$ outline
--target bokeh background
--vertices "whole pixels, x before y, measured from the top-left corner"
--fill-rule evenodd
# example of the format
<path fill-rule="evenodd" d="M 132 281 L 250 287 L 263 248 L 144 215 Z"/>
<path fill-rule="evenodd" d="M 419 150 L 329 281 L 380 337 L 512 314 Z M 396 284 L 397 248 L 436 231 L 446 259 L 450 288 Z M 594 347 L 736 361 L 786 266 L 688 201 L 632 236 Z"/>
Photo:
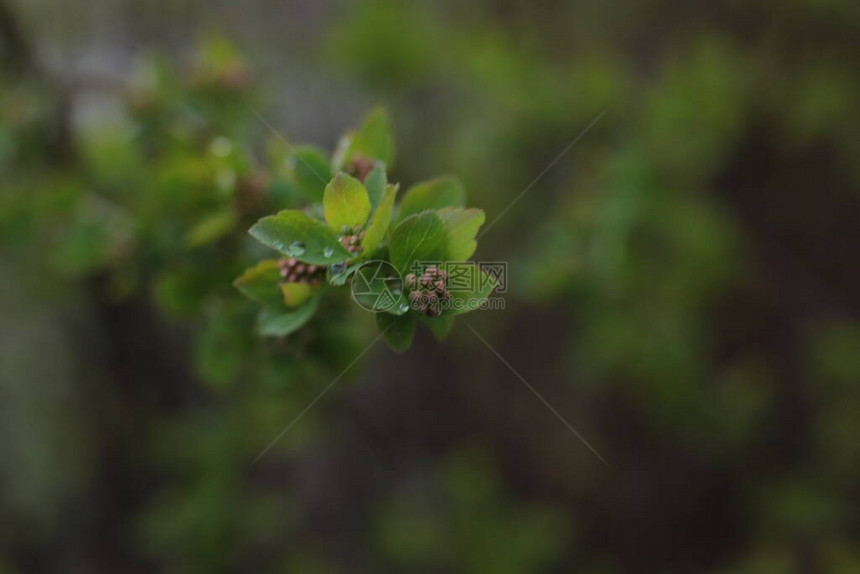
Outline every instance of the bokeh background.
<path fill-rule="evenodd" d="M 0 14 L 0 573 L 256 573 L 321 574 L 338 572 L 840 574 L 860 573 L 860 5 L 855 0 L 651 1 L 403 1 L 3 0 Z M 288 141 L 333 149 L 339 135 L 380 103 L 394 118 L 399 157 L 392 178 L 406 185 L 442 173 L 456 173 L 491 222 L 602 112 L 600 120 L 483 236 L 475 259 L 510 263 L 506 310 L 468 315 L 467 321 L 602 454 L 604 466 L 463 323 L 444 344 L 423 333 L 405 356 L 376 345 L 255 465 L 252 461 L 373 339 L 372 319 L 345 300 L 332 300 L 308 328 L 281 341 L 254 336 L 254 309 L 229 284 L 256 253 L 244 233 L 258 215 L 296 203 L 299 184 L 289 150 L 257 117 L 255 109 Z"/>

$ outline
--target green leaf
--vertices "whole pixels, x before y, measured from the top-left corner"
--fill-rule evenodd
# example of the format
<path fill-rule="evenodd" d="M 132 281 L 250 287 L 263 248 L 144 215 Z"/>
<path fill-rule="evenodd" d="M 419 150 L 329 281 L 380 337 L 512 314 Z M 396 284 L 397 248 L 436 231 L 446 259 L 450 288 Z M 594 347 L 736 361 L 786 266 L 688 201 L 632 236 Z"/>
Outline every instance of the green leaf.
<path fill-rule="evenodd" d="M 289 308 L 295 308 L 301 306 L 312 296 L 314 289 L 309 283 L 281 283 L 280 288 L 284 304 Z"/>
<path fill-rule="evenodd" d="M 406 293 L 401 293 L 394 301 L 392 305 L 385 311 L 386 313 L 398 316 L 408 313 L 411 309 Z"/>
<path fill-rule="evenodd" d="M 293 171 L 296 187 L 306 198 L 316 202 L 322 201 L 325 188 L 333 176 L 330 164 L 325 154 L 317 148 L 310 146 L 296 147 L 289 159 L 290 165 Z"/>
<path fill-rule="evenodd" d="M 255 266 L 248 269 L 233 282 L 234 286 L 245 295 L 263 305 L 275 309 L 283 309 L 284 304 L 279 285 L 281 279 L 278 260 L 262 260 Z"/>
<path fill-rule="evenodd" d="M 310 217 L 303 212 L 291 210 L 284 210 L 273 216 L 262 218 L 248 231 L 252 236 L 264 244 L 286 255 L 310 264 L 328 265 L 344 261 L 352 255 L 339 243 L 337 233 L 323 223 Z"/>
<path fill-rule="evenodd" d="M 455 320 L 455 314 L 446 314 L 438 317 L 432 317 L 421 316 L 422 321 L 430 330 L 438 341 L 444 340 L 450 333 L 453 328 Z"/>
<path fill-rule="evenodd" d="M 382 161 L 389 167 L 394 167 L 394 143 L 391 125 L 387 113 L 379 106 L 366 115 L 361 126 L 355 132 L 346 158 L 347 162 L 359 155 Z"/>
<path fill-rule="evenodd" d="M 371 211 L 371 205 L 367 190 L 360 181 L 344 173 L 338 173 L 332 181 L 326 186 L 323 199 L 323 206 L 325 219 L 333 229 L 339 230 L 344 226 L 351 228 L 355 226 L 364 226 Z"/>
<path fill-rule="evenodd" d="M 386 313 L 377 313 L 376 318 L 378 327 L 384 334 L 386 341 L 391 348 L 398 352 L 405 352 L 411 345 L 414 337 L 416 326 L 415 313 L 408 313 L 404 315 L 397 316 Z"/>
<path fill-rule="evenodd" d="M 365 186 L 369 195 L 372 208 L 376 209 L 384 198 L 387 186 L 387 177 L 385 164 L 378 162 L 364 181 Z"/>
<path fill-rule="evenodd" d="M 447 231 L 447 247 L 446 260 L 451 261 L 467 261 L 473 254 L 477 247 L 476 236 L 479 229 L 486 219 L 483 211 L 479 209 L 443 208 L 437 212 Z"/>
<path fill-rule="evenodd" d="M 465 192 L 461 183 L 458 179 L 450 176 L 441 176 L 412 186 L 405 193 L 399 209 L 398 219 L 402 220 L 414 214 L 427 210 L 435 210 L 447 207 L 462 207 L 465 202 Z"/>
<path fill-rule="evenodd" d="M 442 313 L 446 316 L 451 316 L 463 314 L 474 310 L 478 310 L 481 302 L 487 299 L 492 292 L 496 285 L 496 280 L 480 269 L 476 269 L 474 285 L 468 290 L 458 289 L 453 286 L 449 278 L 449 288 L 452 300 L 448 309 Z"/>
<path fill-rule="evenodd" d="M 343 286 L 351 275 L 364 264 L 363 262 L 361 263 L 357 263 L 350 266 L 340 273 L 334 274 L 329 271 L 329 283 L 333 286 Z"/>
<path fill-rule="evenodd" d="M 316 311 L 319 298 L 317 296 L 297 310 L 289 313 L 280 313 L 271 311 L 267 309 L 263 309 L 258 316 L 257 325 L 257 331 L 261 336 L 278 337 L 284 337 L 294 332 L 303 326 L 312 318 Z"/>
<path fill-rule="evenodd" d="M 370 224 L 366 230 L 365 236 L 362 244 L 364 255 L 371 255 L 381 243 L 390 225 L 395 200 L 398 189 L 398 185 L 388 185 L 385 195 L 374 214 Z"/>
<path fill-rule="evenodd" d="M 392 231 L 390 242 L 390 253 L 391 261 L 398 271 L 404 274 L 408 273 L 413 263 L 417 261 L 426 262 L 436 262 L 444 260 L 447 240 L 447 234 L 440 218 L 435 212 L 429 211 L 411 216 L 400 222 Z"/>

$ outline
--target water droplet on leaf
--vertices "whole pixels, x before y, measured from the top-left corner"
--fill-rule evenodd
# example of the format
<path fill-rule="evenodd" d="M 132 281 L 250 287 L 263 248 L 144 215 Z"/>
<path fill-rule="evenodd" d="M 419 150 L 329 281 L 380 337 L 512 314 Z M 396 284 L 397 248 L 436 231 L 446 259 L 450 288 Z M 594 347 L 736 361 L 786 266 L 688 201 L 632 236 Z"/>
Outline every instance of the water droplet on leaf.
<path fill-rule="evenodd" d="M 294 241 L 288 246 L 286 250 L 288 254 L 294 257 L 298 257 L 303 255 L 306 251 L 305 244 L 300 241 Z"/>
<path fill-rule="evenodd" d="M 333 256 L 334 250 L 332 247 L 325 247 L 323 250 L 323 256 L 327 258 L 329 258 Z"/>

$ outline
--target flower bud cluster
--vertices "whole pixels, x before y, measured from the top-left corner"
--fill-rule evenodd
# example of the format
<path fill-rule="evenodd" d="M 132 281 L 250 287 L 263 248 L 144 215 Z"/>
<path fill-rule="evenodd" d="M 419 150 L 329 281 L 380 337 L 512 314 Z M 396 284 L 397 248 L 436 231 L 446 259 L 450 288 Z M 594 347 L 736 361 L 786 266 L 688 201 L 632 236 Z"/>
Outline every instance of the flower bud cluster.
<path fill-rule="evenodd" d="M 316 285 L 322 282 L 325 277 L 325 266 L 314 265 L 301 262 L 294 258 L 284 258 L 279 261 L 280 274 L 285 282 L 294 283 L 307 283 L 312 285 Z"/>
<path fill-rule="evenodd" d="M 434 266 L 428 266 L 420 276 L 410 272 L 406 277 L 406 285 L 409 291 L 408 298 L 413 309 L 430 317 L 438 316 L 441 312 L 442 302 L 450 299 L 451 295 L 447 288 L 448 273 Z"/>
<path fill-rule="evenodd" d="M 352 254 L 357 255 L 361 249 L 361 243 L 365 237 L 365 233 L 360 225 L 357 225 L 352 228 L 344 225 L 341 229 L 341 236 L 338 240 L 344 248 Z"/>

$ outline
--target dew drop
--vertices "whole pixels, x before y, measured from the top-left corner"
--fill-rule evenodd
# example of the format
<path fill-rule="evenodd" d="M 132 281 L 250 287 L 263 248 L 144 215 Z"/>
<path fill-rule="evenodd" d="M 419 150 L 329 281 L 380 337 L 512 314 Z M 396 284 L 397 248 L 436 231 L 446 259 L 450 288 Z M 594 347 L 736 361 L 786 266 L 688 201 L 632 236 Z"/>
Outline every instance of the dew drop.
<path fill-rule="evenodd" d="M 303 255 L 306 251 L 305 244 L 300 241 L 294 241 L 287 247 L 286 252 L 290 255 L 294 257 L 298 257 Z"/>
<path fill-rule="evenodd" d="M 331 247 L 325 247 L 323 250 L 323 255 L 325 258 L 329 258 L 333 256 L 335 250 Z"/>

